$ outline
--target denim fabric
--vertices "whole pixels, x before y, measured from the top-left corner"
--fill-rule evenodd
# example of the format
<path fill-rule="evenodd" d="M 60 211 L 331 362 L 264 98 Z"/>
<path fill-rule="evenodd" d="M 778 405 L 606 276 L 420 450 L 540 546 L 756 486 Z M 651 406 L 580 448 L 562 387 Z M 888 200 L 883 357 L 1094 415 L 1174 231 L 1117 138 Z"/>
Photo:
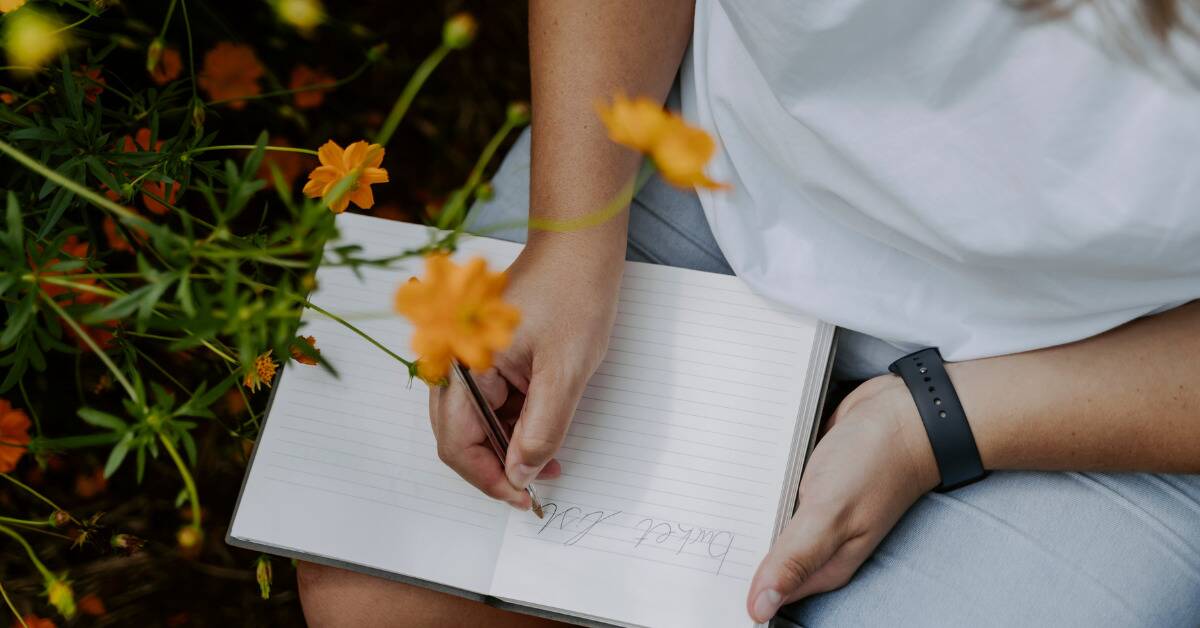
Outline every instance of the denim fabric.
<path fill-rule="evenodd" d="M 930 494 L 917 501 L 847 586 L 784 608 L 774 622 L 779 626 L 905 626 L 1190 627 L 1200 626 L 1200 475 L 1000 472 L 981 482 L 947 494 Z M 729 274 L 730 270 L 712 236 L 697 198 L 653 178 L 640 192 L 631 207 L 627 259 Z M 524 220 L 528 211 L 529 137 L 526 132 L 510 152 L 493 181 L 496 193 L 492 201 L 475 206 L 470 217 L 470 229 Z M 884 341 L 851 332 L 842 336 L 835 373 L 880 374 L 904 350 Z M 515 241 L 524 241 L 523 227 L 492 234 Z"/>

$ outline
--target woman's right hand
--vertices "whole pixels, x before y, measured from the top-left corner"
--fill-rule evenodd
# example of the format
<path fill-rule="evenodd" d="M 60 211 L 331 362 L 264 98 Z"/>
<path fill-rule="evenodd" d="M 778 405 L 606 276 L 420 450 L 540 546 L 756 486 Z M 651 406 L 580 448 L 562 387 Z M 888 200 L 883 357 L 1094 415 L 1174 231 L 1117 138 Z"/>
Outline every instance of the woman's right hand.
<path fill-rule="evenodd" d="M 483 393 L 494 409 L 508 401 L 509 384 L 526 396 L 514 428 L 505 465 L 501 465 L 488 444 L 468 394 L 452 377 L 449 386 L 430 388 L 430 413 L 440 458 L 466 480 L 486 494 L 523 510 L 531 506 L 525 487 L 534 477 L 556 477 L 560 469 L 553 457 L 561 445 L 584 388 L 604 356 L 615 313 L 623 261 L 614 251 L 602 255 L 602 260 L 588 255 L 588 247 L 578 247 L 577 234 L 544 234 L 530 243 L 510 268 L 505 300 L 519 308 L 523 316 L 511 347 L 495 356 L 494 368 L 475 375 Z"/>

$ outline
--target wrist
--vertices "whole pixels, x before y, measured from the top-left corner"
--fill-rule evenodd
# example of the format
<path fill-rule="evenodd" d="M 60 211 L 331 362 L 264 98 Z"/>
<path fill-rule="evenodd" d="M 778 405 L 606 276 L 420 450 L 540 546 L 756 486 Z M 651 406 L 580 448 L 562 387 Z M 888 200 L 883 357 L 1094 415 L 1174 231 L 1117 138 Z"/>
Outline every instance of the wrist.
<path fill-rule="evenodd" d="M 872 410 L 861 414 L 869 420 L 877 421 L 892 434 L 892 440 L 901 454 L 906 474 L 912 479 L 912 485 L 919 495 L 931 491 L 940 484 L 940 475 L 930 442 L 917 408 L 908 389 L 900 378 L 887 374 L 866 381 L 846 399 L 854 405 L 869 405 Z"/>

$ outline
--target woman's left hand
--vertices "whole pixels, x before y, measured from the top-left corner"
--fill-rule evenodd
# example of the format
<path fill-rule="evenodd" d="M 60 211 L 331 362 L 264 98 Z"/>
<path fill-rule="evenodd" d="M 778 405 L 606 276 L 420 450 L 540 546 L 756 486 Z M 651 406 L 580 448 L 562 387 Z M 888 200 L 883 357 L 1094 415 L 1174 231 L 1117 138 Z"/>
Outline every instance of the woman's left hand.
<path fill-rule="evenodd" d="M 867 381 L 846 397 L 830 420 L 828 430 L 817 444 L 801 480 L 797 511 L 759 567 L 748 592 L 747 609 L 755 621 L 767 622 L 781 606 L 813 594 L 842 587 L 911 505 L 939 483 L 939 475 L 923 425 L 904 383 L 897 377 L 886 375 Z"/>

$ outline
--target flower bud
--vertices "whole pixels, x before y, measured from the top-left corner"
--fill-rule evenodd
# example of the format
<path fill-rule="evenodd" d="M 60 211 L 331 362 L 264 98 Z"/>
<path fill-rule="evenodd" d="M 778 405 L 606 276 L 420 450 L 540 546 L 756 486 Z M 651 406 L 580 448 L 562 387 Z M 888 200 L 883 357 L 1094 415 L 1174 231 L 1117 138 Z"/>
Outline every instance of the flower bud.
<path fill-rule="evenodd" d="M 110 544 L 113 549 L 127 556 L 133 555 L 140 551 L 145 544 L 145 540 L 132 535 L 122 533 L 111 536 Z"/>
<path fill-rule="evenodd" d="M 325 11 L 320 0 L 278 0 L 275 5 L 276 10 L 280 20 L 294 27 L 303 34 L 309 34 L 325 20 Z"/>
<path fill-rule="evenodd" d="M 478 23 L 470 13 L 461 12 L 456 14 L 446 21 L 443 30 L 443 45 L 452 49 L 462 49 L 466 47 L 474 40 L 478 27 Z"/>
<path fill-rule="evenodd" d="M 71 517 L 66 511 L 57 510 L 49 516 L 49 521 L 52 526 L 56 528 L 61 528 L 71 523 Z"/>
<path fill-rule="evenodd" d="M 198 99 L 193 99 L 192 112 L 192 120 L 193 126 L 197 129 L 202 129 L 205 121 L 205 111 L 203 103 Z"/>
<path fill-rule="evenodd" d="M 484 201 L 490 201 L 494 196 L 494 187 L 491 182 L 485 182 L 480 184 L 475 188 L 474 193 L 477 200 Z"/>
<path fill-rule="evenodd" d="M 50 604 L 65 618 L 70 619 L 76 614 L 76 606 L 72 589 L 69 582 L 62 578 L 54 577 L 47 580 L 45 593 L 48 598 Z"/>
<path fill-rule="evenodd" d="M 259 586 L 262 599 L 269 599 L 272 580 L 272 570 L 269 558 L 264 555 L 258 558 L 256 562 L 256 579 Z"/>
<path fill-rule="evenodd" d="M 529 104 L 521 101 L 517 101 L 509 104 L 506 113 L 506 122 L 511 125 L 516 127 L 523 126 L 529 123 L 530 117 L 530 109 Z"/>
<path fill-rule="evenodd" d="M 147 54 L 146 68 L 149 73 L 154 73 L 161 59 L 164 47 L 163 39 L 159 38 L 155 38 L 148 47 Z"/>
<path fill-rule="evenodd" d="M 367 55 L 367 61 L 374 63 L 381 59 L 388 49 L 388 43 L 381 43 L 369 48 Z"/>

